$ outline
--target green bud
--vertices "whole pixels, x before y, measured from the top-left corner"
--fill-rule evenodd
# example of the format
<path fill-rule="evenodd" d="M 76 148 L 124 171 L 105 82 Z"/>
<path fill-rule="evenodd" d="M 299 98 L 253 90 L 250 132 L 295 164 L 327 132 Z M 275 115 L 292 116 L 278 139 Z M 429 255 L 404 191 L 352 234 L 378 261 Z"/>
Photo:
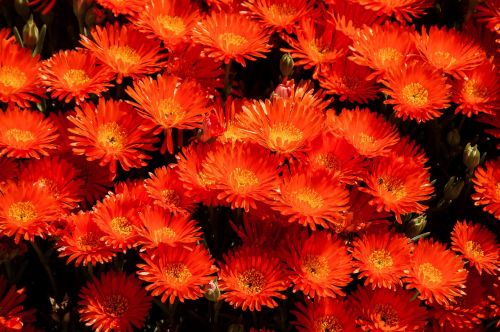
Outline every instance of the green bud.
<path fill-rule="evenodd" d="M 427 223 L 427 219 L 426 215 L 420 215 L 410 220 L 406 225 L 405 233 L 409 238 L 413 238 L 421 233 L 425 227 Z"/>
<path fill-rule="evenodd" d="M 294 66 L 294 62 L 293 59 L 290 54 L 287 53 L 282 55 L 280 62 L 280 70 L 283 77 L 288 77 L 292 74 Z"/>
<path fill-rule="evenodd" d="M 445 185 L 444 188 L 444 199 L 447 201 L 452 201 L 456 199 L 460 194 L 464 186 L 464 181 L 461 179 L 454 176 L 452 176 Z"/>
<path fill-rule="evenodd" d="M 213 302 L 217 302 L 221 294 L 218 286 L 217 279 L 213 279 L 215 280 L 209 282 L 208 286 L 205 288 L 205 292 L 204 295 L 206 299 Z"/>
<path fill-rule="evenodd" d="M 244 332 L 244 326 L 241 324 L 231 324 L 228 328 L 227 332 Z"/>
<path fill-rule="evenodd" d="M 33 19 L 33 15 L 31 15 L 29 19 L 25 25 L 24 25 L 22 33 L 24 46 L 30 49 L 34 49 L 37 44 L 39 37 L 39 30 L 35 23 Z"/>
<path fill-rule="evenodd" d="M 470 171 L 474 170 L 477 165 L 479 164 L 481 155 L 480 156 L 480 151 L 478 150 L 477 145 L 472 146 L 469 142 L 464 149 L 463 160 L 464 163 Z"/>
<path fill-rule="evenodd" d="M 29 16 L 30 10 L 28 3 L 28 0 L 15 0 L 14 2 L 14 6 L 16 13 L 26 19 Z"/>
<path fill-rule="evenodd" d="M 450 146 L 455 147 L 459 145 L 460 143 L 460 139 L 461 139 L 459 131 L 455 128 L 448 132 L 447 137 L 447 141 Z"/>

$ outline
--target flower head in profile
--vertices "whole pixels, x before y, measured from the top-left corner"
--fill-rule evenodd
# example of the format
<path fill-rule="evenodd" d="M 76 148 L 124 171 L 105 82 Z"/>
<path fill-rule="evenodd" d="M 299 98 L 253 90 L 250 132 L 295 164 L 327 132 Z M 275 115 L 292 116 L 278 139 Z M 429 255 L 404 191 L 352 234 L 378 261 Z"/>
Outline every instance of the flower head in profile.
<path fill-rule="evenodd" d="M 23 303 L 26 299 L 26 288 L 17 289 L 14 285 L 9 287 L 6 279 L 2 276 L 0 276 L 0 330 L 8 332 L 15 331 L 24 331 L 27 324 L 35 322 L 35 314 L 34 310 L 26 310 Z"/>
<path fill-rule="evenodd" d="M 493 214 L 496 219 L 500 219 L 500 159 L 487 161 L 484 166 L 476 168 L 472 181 L 474 185 L 475 193 L 471 196 L 477 206 L 484 205 L 483 210 L 492 214 Z"/>
<path fill-rule="evenodd" d="M 109 272 L 103 274 L 98 278 L 93 279 L 86 284 L 80 292 L 79 310 L 80 320 L 94 329 L 107 332 L 116 331 L 131 331 L 134 329 L 141 329 L 144 325 L 146 317 L 151 307 L 151 303 L 152 299 L 142 287 L 141 282 L 131 275 L 127 275 L 123 272 Z"/>
<path fill-rule="evenodd" d="M 372 10 L 380 14 L 384 14 L 389 17 L 394 16 L 400 23 L 411 22 L 414 18 L 418 18 L 426 14 L 426 10 L 434 6 L 434 0 L 351 0 L 354 2 L 361 4 L 367 9 Z"/>
<path fill-rule="evenodd" d="M 125 1 L 121 0 L 97 0 L 97 3 L 103 7 L 113 12 L 114 15 L 117 16 L 121 14 L 124 15 L 131 15 L 133 16 L 140 12 L 142 12 L 145 2 L 141 0 L 129 0 Z"/>
<path fill-rule="evenodd" d="M 347 306 L 346 302 L 338 299 L 325 298 L 321 298 L 311 302 L 310 300 L 306 300 L 306 304 L 298 303 L 292 313 L 297 319 L 291 323 L 296 327 L 299 332 L 319 332 L 334 331 L 353 332 L 357 331 L 355 320 L 355 316 L 351 309 Z"/>
<path fill-rule="evenodd" d="M 498 31 L 500 28 L 500 10 L 496 1 L 497 0 L 485 0 L 480 3 L 479 2 L 475 8 L 476 12 L 476 16 L 478 17 L 478 21 L 486 23 L 486 27 L 492 31 Z"/>
<path fill-rule="evenodd" d="M 243 66 L 247 66 L 245 61 L 253 61 L 259 58 L 264 58 L 266 53 L 270 51 L 271 47 L 268 43 L 269 39 L 269 35 L 266 30 L 262 28 L 260 24 L 249 19 L 237 13 L 227 13 L 219 12 L 207 17 L 194 28 L 193 33 L 193 40 L 203 46 L 208 56 L 228 64 L 232 59 Z"/>

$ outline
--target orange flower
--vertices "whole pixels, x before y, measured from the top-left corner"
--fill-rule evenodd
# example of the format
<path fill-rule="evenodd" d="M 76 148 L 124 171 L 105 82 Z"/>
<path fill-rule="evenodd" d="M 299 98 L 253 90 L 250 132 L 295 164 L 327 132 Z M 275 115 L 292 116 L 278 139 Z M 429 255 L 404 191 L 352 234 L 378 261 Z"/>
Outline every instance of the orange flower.
<path fill-rule="evenodd" d="M 214 261 L 206 249 L 202 245 L 198 245 L 190 249 L 179 247 L 160 247 L 155 251 L 153 255 L 140 255 L 146 264 L 138 264 L 139 271 L 137 273 L 139 278 L 149 283 L 145 288 L 154 296 L 161 296 L 161 301 L 164 302 L 168 299 L 172 305 L 177 298 L 182 302 L 188 299 L 195 300 L 203 296 L 204 292 L 202 287 L 212 281 L 217 268 L 213 265 Z"/>
<path fill-rule="evenodd" d="M 267 150 L 255 144 L 235 142 L 231 143 L 221 144 L 208 153 L 204 162 L 203 171 L 206 177 L 206 180 L 213 184 L 210 187 L 221 191 L 217 196 L 217 199 L 231 204 L 232 208 L 242 208 L 248 212 L 250 208 L 257 209 L 256 202 L 270 202 L 272 193 L 278 186 L 277 182 L 279 170 L 279 164 L 278 159 Z"/>
<path fill-rule="evenodd" d="M 419 302 L 412 299 L 413 294 L 400 290 L 394 291 L 386 289 L 377 289 L 373 291 L 366 288 L 360 288 L 354 292 L 350 298 L 352 304 L 359 317 L 356 321 L 360 326 L 362 331 L 422 331 L 427 322 L 427 310 L 423 307 L 419 306 Z"/>
<path fill-rule="evenodd" d="M 171 247 L 180 246 L 186 246 L 200 241 L 203 234 L 200 227 L 194 221 L 190 220 L 189 215 L 178 214 L 174 214 L 170 211 L 161 207 L 155 206 L 148 206 L 143 212 L 139 212 L 139 217 L 142 222 L 137 229 L 138 237 L 139 235 L 138 243 L 142 245 L 144 249 L 154 249 L 164 244 Z"/>
<path fill-rule="evenodd" d="M 382 157 L 375 159 L 366 179 L 366 183 L 367 187 L 361 187 L 360 190 L 370 194 L 374 198 L 368 203 L 376 206 L 378 211 L 394 212 L 397 222 L 401 223 L 401 215 L 411 213 L 422 213 L 427 210 L 427 206 L 419 203 L 430 199 L 434 189 L 430 181 L 430 175 L 428 169 L 422 167 L 416 164 L 408 163 L 402 158 L 392 156 L 388 157 Z"/>
<path fill-rule="evenodd" d="M 121 0 L 97 0 L 97 3 L 103 7 L 112 11 L 115 16 L 117 16 L 121 14 L 126 15 L 130 15 L 134 16 L 136 14 L 145 10 L 144 6 L 145 2 L 141 0 L 129 0 L 125 1 Z"/>
<path fill-rule="evenodd" d="M 129 276 L 122 272 L 109 272 L 101 275 L 99 279 L 94 279 L 86 284 L 80 292 L 79 310 L 80 319 L 86 326 L 90 326 L 95 330 L 106 332 L 117 331 L 123 332 L 142 328 L 151 306 L 152 299 L 142 287 L 141 282 L 131 275 Z"/>
<path fill-rule="evenodd" d="M 251 311 L 255 310 L 260 311 L 262 307 L 274 308 L 279 305 L 274 298 L 284 299 L 287 297 L 281 293 L 287 289 L 289 282 L 278 258 L 265 252 L 259 247 L 243 247 L 224 255 L 224 263 L 221 263 L 219 274 L 219 287 L 222 292 L 220 299 L 228 302 L 236 308 L 241 307 L 244 311 L 248 309 Z"/>
<path fill-rule="evenodd" d="M 42 15 L 46 15 L 52 10 L 56 3 L 56 0 L 29 0 L 28 3 L 30 7 L 36 7 L 35 10 L 37 11 L 41 11 Z"/>
<path fill-rule="evenodd" d="M 0 158 L 0 195 L 4 194 L 3 193 L 3 187 L 7 184 L 9 180 L 13 180 L 17 177 L 19 172 L 17 163 L 13 160 L 8 158 L 1 157 L 3 158 Z"/>
<path fill-rule="evenodd" d="M 363 26 L 373 26 L 379 24 L 388 19 L 383 13 L 369 10 L 354 1 L 347 1 L 325 0 L 328 5 L 328 12 L 331 16 L 336 29 L 351 38 L 356 35 L 357 31 L 363 28 Z"/>
<path fill-rule="evenodd" d="M 95 266 L 99 263 L 103 264 L 112 260 L 115 255 L 115 251 L 108 247 L 102 239 L 105 234 L 97 225 L 93 219 L 93 214 L 89 212 L 83 212 L 70 215 L 67 219 L 69 227 L 58 240 L 57 245 L 60 257 L 67 257 L 67 264 L 73 262 L 77 266 L 86 266 L 90 265 Z"/>
<path fill-rule="evenodd" d="M 500 78 L 498 74 L 498 68 L 493 64 L 487 62 L 471 71 L 465 73 L 467 77 L 455 81 L 453 88 L 453 100 L 458 106 L 455 110 L 455 114 L 461 113 L 469 117 L 480 113 L 495 114 L 495 110 L 500 109 Z"/>
<path fill-rule="evenodd" d="M 492 31 L 498 31 L 500 28 L 500 9 L 497 4 L 496 0 L 486 0 L 478 4 L 474 8 L 476 12 L 476 16 L 478 17 L 478 21 L 486 23 L 486 27 Z"/>
<path fill-rule="evenodd" d="M 311 298 L 345 296 L 345 293 L 340 289 L 348 285 L 351 280 L 352 267 L 350 255 L 348 255 L 346 247 L 341 240 L 325 232 L 313 232 L 311 236 L 303 232 L 292 242 L 291 252 L 285 256 L 285 260 L 292 271 L 290 274 L 290 279 L 293 284 L 293 292 L 302 291 L 304 295 Z"/>
<path fill-rule="evenodd" d="M 244 67 L 246 66 L 245 60 L 253 61 L 259 58 L 265 58 L 264 54 L 270 51 L 271 47 L 268 43 L 269 39 L 269 34 L 257 23 L 239 14 L 233 13 L 228 14 L 221 12 L 205 18 L 193 31 L 193 40 L 198 43 L 204 46 L 208 56 L 214 58 L 227 64 L 233 59 Z"/>
<path fill-rule="evenodd" d="M 189 2 L 178 0 L 151 0 L 146 5 L 145 9 L 140 12 L 137 18 L 133 19 L 134 23 L 140 31 L 148 34 L 150 38 L 156 37 L 161 39 L 166 47 L 170 49 L 183 42 L 188 40 L 191 34 L 191 31 L 200 18 L 200 14 L 196 6 Z"/>
<path fill-rule="evenodd" d="M 388 154 L 391 146 L 395 145 L 399 140 L 398 132 L 396 128 L 375 113 L 366 108 L 362 109 L 357 107 L 353 110 L 343 109 L 340 115 L 336 116 L 334 111 L 327 112 L 327 123 L 329 127 L 337 136 L 344 137 L 357 150 L 360 155 L 371 158 Z"/>
<path fill-rule="evenodd" d="M 405 119 L 410 119 L 415 120 L 420 123 L 439 117 L 442 113 L 438 110 L 444 109 L 450 106 L 449 99 L 451 86 L 445 83 L 447 80 L 445 76 L 429 68 L 424 64 L 416 62 L 410 65 L 404 66 L 398 70 L 394 69 L 386 74 L 382 81 L 386 88 L 380 90 L 385 94 L 389 95 L 391 99 L 387 99 L 384 103 L 394 105 L 395 116 Z"/>
<path fill-rule="evenodd" d="M 151 128 L 151 123 L 138 115 L 134 110 L 132 106 L 124 102 L 100 99 L 96 108 L 93 104 L 86 104 L 76 110 L 76 114 L 68 116 L 69 121 L 77 127 L 67 129 L 74 136 L 69 136 L 74 153 L 78 155 L 85 155 L 88 161 L 100 160 L 100 166 L 109 165 L 111 173 L 116 173 L 118 161 L 124 170 L 146 166 L 146 160 L 152 158 L 143 151 L 152 151 L 156 148 L 152 145 L 158 141 L 146 128 Z"/>
<path fill-rule="evenodd" d="M 60 211 L 56 202 L 45 188 L 37 186 L 24 182 L 8 182 L 3 189 L 3 193 L 0 197 L 0 229 L 2 234 L 13 237 L 17 244 L 22 239 L 29 241 L 34 241 L 35 235 L 45 239 L 49 223 L 57 220 L 60 216 Z"/>
<path fill-rule="evenodd" d="M 39 54 L 33 57 L 30 50 L 26 48 L 21 48 L 18 44 L 7 39 L 8 40 L 0 40 L 0 102 L 13 103 L 24 108 L 30 107 L 30 102 L 38 102 L 43 95 L 44 91 L 39 85 L 38 74 L 39 64 Z"/>
<path fill-rule="evenodd" d="M 377 232 L 364 234 L 353 242 L 353 248 L 352 255 L 357 261 L 355 265 L 359 274 L 358 279 L 366 277 L 364 285 L 371 284 L 373 289 L 377 287 L 382 288 L 395 289 L 399 286 L 402 286 L 401 278 L 409 266 L 411 248 L 406 237 L 396 233 L 381 230 Z"/>
<path fill-rule="evenodd" d="M 26 299 L 25 288 L 18 289 L 14 286 L 9 287 L 6 279 L 2 276 L 0 276 L 0 330 L 5 332 L 18 331 L 25 331 L 26 324 L 35 322 L 34 310 L 25 310 L 23 303 Z"/>
<path fill-rule="evenodd" d="M 316 109 L 306 106 L 301 103 L 291 102 L 282 98 L 276 98 L 272 100 L 255 101 L 251 104 L 243 106 L 243 111 L 236 115 L 236 121 L 235 126 L 240 129 L 246 135 L 248 140 L 255 142 L 273 151 L 286 155 L 296 155 L 308 150 L 310 141 L 320 134 L 324 120 L 324 114 Z"/>
<path fill-rule="evenodd" d="M 459 253 L 468 261 L 470 265 L 475 267 L 480 275 L 484 269 L 484 271 L 489 274 L 494 275 L 500 270 L 500 248 L 493 233 L 479 224 L 474 224 L 465 221 L 461 222 L 457 222 L 451 234 L 452 245 L 452 249 Z"/>
<path fill-rule="evenodd" d="M 347 205 L 349 196 L 349 192 L 339 183 L 338 179 L 331 177 L 324 171 L 320 171 L 312 173 L 305 169 L 284 177 L 274 201 L 272 202 L 273 208 L 288 218 L 288 222 L 296 222 L 304 226 L 309 226 L 312 230 L 316 230 L 316 224 L 326 228 L 332 227 L 334 229 L 342 228 L 342 214 L 348 209 Z"/>
<path fill-rule="evenodd" d="M 299 302 L 291 313 L 296 317 L 296 321 L 291 322 L 299 332 L 322 332 L 331 331 L 354 332 L 358 331 L 355 324 L 355 317 L 352 312 L 347 306 L 345 302 L 337 299 L 326 298 L 322 298 L 317 301 L 312 302 L 307 299 L 305 305 Z"/>
<path fill-rule="evenodd" d="M 61 51 L 55 54 L 49 59 L 43 62 L 40 71 L 40 76 L 42 83 L 46 86 L 52 97 L 68 103 L 74 98 L 77 103 L 89 98 L 90 94 L 94 94 L 100 97 L 102 92 L 106 91 L 113 85 L 109 82 L 114 78 L 114 74 L 106 67 L 99 63 L 94 55 L 86 50 L 81 49 L 79 50 Z"/>
<path fill-rule="evenodd" d="M 340 231 L 353 233 L 374 228 L 379 229 L 379 228 L 389 224 L 387 220 L 391 215 L 383 211 L 377 211 L 372 205 L 368 204 L 373 197 L 360 191 L 355 187 L 350 191 L 349 210 L 342 216 L 344 228 Z"/>
<path fill-rule="evenodd" d="M 463 290 L 467 276 L 467 272 L 464 268 L 462 261 L 452 252 L 446 249 L 446 246 L 438 242 L 431 240 L 424 239 L 419 241 L 416 246 L 413 255 L 410 268 L 405 279 L 407 289 L 416 289 L 419 293 L 419 299 L 426 300 L 429 304 L 436 303 L 443 305 L 456 302 L 457 298 L 465 294 Z"/>
<path fill-rule="evenodd" d="M 271 100 L 278 99 L 283 99 L 292 104 L 300 104 L 307 108 L 313 108 L 318 112 L 326 110 L 331 102 L 331 100 L 325 100 L 326 95 L 324 90 L 315 90 L 315 83 L 311 80 L 301 80 L 297 85 L 292 78 L 291 80 L 287 80 L 280 83 L 271 96 Z"/>
<path fill-rule="evenodd" d="M 312 3 L 307 0 L 246 0 L 242 5 L 249 9 L 251 15 L 256 17 L 259 21 L 263 23 L 266 28 L 270 28 L 278 32 L 284 30 L 291 34 L 294 24 L 302 18 L 310 14 L 313 8 Z"/>
<path fill-rule="evenodd" d="M 81 35 L 81 44 L 88 49 L 100 60 L 109 67 L 112 71 L 118 75 L 117 81 L 120 85 L 123 77 L 139 78 L 145 75 L 154 73 L 160 70 L 165 63 L 161 52 L 160 43 L 156 41 L 148 39 L 141 33 L 133 29 L 132 25 L 120 25 L 116 22 L 114 25 L 108 24 L 103 28 L 98 26 L 91 32 L 92 40 L 85 36 Z"/>
<path fill-rule="evenodd" d="M 465 71 L 471 70 L 482 64 L 486 59 L 484 51 L 469 38 L 453 29 L 439 28 L 433 25 L 428 32 L 423 27 L 421 35 L 415 34 L 415 44 L 423 59 L 433 67 L 446 73 L 458 77 L 465 77 Z"/>
<path fill-rule="evenodd" d="M 34 158 L 38 159 L 42 156 L 48 156 L 50 151 L 57 148 L 55 142 L 58 136 L 55 125 L 49 119 L 45 119 L 42 113 L 35 111 L 21 110 L 16 107 L 9 107 L 6 112 L 0 112 L 0 156 L 19 158 Z"/>
<path fill-rule="evenodd" d="M 181 83 L 177 77 L 171 76 L 164 76 L 158 75 L 156 81 L 149 77 L 134 83 L 133 87 L 128 87 L 126 91 L 136 102 L 129 102 L 136 107 L 139 114 L 145 118 L 150 120 L 156 125 L 161 126 L 166 132 L 166 138 L 161 150 L 162 154 L 168 146 L 169 153 L 173 153 L 172 128 L 189 129 L 200 128 L 204 114 L 208 112 L 207 105 L 208 99 L 204 90 L 194 81 L 185 81 Z"/>
<path fill-rule="evenodd" d="M 414 18 L 418 18 L 424 15 L 426 10 L 434 6 L 434 0 L 351 0 L 362 5 L 367 9 L 375 11 L 378 13 L 390 16 L 394 15 L 397 20 L 402 23 L 406 21 L 411 22 Z"/>
<path fill-rule="evenodd" d="M 428 161 L 428 159 L 421 147 L 418 145 L 408 137 L 402 136 L 397 144 L 391 147 L 391 154 L 396 157 L 404 159 L 404 161 L 417 165 L 422 168 L 425 168 L 425 165 Z"/>
<path fill-rule="evenodd" d="M 474 189 L 476 193 L 472 195 L 472 199 L 475 200 L 475 206 L 484 205 L 483 210 L 492 214 L 493 214 L 495 218 L 500 220 L 500 158 L 495 160 L 486 162 L 485 167 L 479 167 L 475 170 L 474 177 L 472 180 L 474 184 Z"/>

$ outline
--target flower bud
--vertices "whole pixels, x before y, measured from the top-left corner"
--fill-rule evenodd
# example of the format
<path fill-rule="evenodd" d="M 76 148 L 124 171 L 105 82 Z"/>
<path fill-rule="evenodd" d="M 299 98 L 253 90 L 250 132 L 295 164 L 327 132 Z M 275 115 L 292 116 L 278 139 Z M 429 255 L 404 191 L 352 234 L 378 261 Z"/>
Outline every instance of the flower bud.
<path fill-rule="evenodd" d="M 445 185 L 444 188 L 444 199 L 447 201 L 451 201 L 456 199 L 460 194 L 464 186 L 464 181 L 461 179 L 454 176 L 452 176 Z"/>
<path fill-rule="evenodd" d="M 33 15 L 31 15 L 29 19 L 25 25 L 24 25 L 22 33 L 23 37 L 23 42 L 25 46 L 26 47 L 30 49 L 34 49 L 37 44 L 39 37 L 39 30 L 35 23 L 33 19 Z"/>
<path fill-rule="evenodd" d="M 464 163 L 470 171 L 474 170 L 477 165 L 479 164 L 480 160 L 480 151 L 478 150 L 477 145 L 472 146 L 469 142 L 464 149 L 463 160 Z"/>
<path fill-rule="evenodd" d="M 228 328 L 227 332 L 244 332 L 244 326 L 241 324 L 231 324 Z"/>
<path fill-rule="evenodd" d="M 29 15 L 30 11 L 29 7 L 28 0 L 15 0 L 14 3 L 14 5 L 16 13 L 24 18 L 27 18 Z"/>
<path fill-rule="evenodd" d="M 294 62 L 290 54 L 287 53 L 282 55 L 280 62 L 280 70 L 283 77 L 288 77 L 292 74 L 294 66 Z"/>
<path fill-rule="evenodd" d="M 406 224 L 406 228 L 405 233 L 409 238 L 412 238 L 418 235 L 422 232 L 425 227 L 427 223 L 427 219 L 426 215 L 420 215 L 412 219 Z"/>
<path fill-rule="evenodd" d="M 447 137 L 447 141 L 450 146 L 455 147 L 459 145 L 460 143 L 460 135 L 459 131 L 455 128 L 448 132 Z"/>
<path fill-rule="evenodd" d="M 279 84 L 273 92 L 272 94 L 272 98 L 281 98 L 286 99 L 290 97 L 294 88 L 295 84 L 294 85 L 294 80 L 288 80 Z"/>
<path fill-rule="evenodd" d="M 205 291 L 204 295 L 206 299 L 213 302 L 217 302 L 220 296 L 220 291 L 218 287 L 217 279 L 213 279 L 215 280 L 210 281 L 208 285 L 205 289 Z"/>

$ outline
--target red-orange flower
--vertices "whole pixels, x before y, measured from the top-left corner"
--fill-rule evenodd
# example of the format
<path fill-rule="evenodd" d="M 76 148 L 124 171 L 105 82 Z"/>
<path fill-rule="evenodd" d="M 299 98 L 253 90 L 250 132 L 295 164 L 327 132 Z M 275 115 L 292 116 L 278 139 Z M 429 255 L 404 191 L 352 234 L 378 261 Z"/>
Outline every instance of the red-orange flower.
<path fill-rule="evenodd" d="M 394 105 L 395 115 L 404 119 L 411 119 L 421 123 L 438 117 L 442 114 L 439 110 L 449 107 L 449 101 L 451 85 L 446 84 L 447 80 L 445 76 L 421 63 L 416 62 L 410 65 L 406 65 L 399 69 L 395 69 L 387 73 L 382 80 L 387 89 L 380 90 L 391 97 L 383 103 Z"/>
<path fill-rule="evenodd" d="M 61 51 L 55 54 L 49 59 L 43 62 L 40 71 L 40 76 L 42 83 L 46 86 L 52 97 L 68 103 L 74 98 L 77 103 L 89 98 L 92 93 L 100 97 L 102 92 L 106 91 L 113 85 L 109 82 L 114 78 L 114 74 L 105 66 L 98 62 L 95 56 L 86 50 L 81 49 L 79 50 Z"/>
<path fill-rule="evenodd" d="M 442 305 L 456 302 L 458 297 L 465 295 L 463 289 L 467 276 L 467 272 L 464 268 L 462 261 L 451 251 L 446 249 L 446 246 L 438 242 L 431 240 L 424 239 L 419 241 L 416 246 L 413 255 L 410 268 L 407 272 L 407 276 L 404 281 L 407 289 L 416 289 L 419 293 L 419 299 L 426 300 L 431 304 L 435 302 Z"/>
<path fill-rule="evenodd" d="M 17 163 L 13 160 L 8 158 L 4 157 L 0 158 L 0 196 L 3 192 L 3 188 L 9 180 L 13 180 L 17 177 L 19 172 Z"/>
<path fill-rule="evenodd" d="M 224 255 L 224 263 L 220 263 L 219 280 L 219 287 L 222 292 L 220 299 L 228 302 L 235 307 L 241 307 L 244 311 L 248 309 L 251 311 L 255 310 L 260 311 L 262 307 L 274 308 L 279 305 L 274 298 L 283 299 L 287 297 L 281 293 L 288 288 L 288 277 L 285 273 L 278 258 L 265 252 L 259 247 L 243 247 Z"/>
<path fill-rule="evenodd" d="M 231 208 L 242 208 L 248 212 L 250 208 L 256 209 L 256 202 L 270 202 L 273 191 L 279 186 L 277 182 L 279 170 L 279 163 L 276 155 L 272 155 L 269 151 L 255 144 L 236 142 L 221 144 L 208 153 L 204 162 L 203 171 L 207 180 L 211 183 L 210 187 L 220 191 L 217 197 L 217 199 L 231 204 Z"/>
<path fill-rule="evenodd" d="M 56 3 L 56 0 L 29 0 L 28 3 L 30 7 L 36 7 L 35 10 L 37 11 L 41 11 L 42 14 L 45 15 L 49 13 L 52 10 Z"/>
<path fill-rule="evenodd" d="M 382 288 L 395 289 L 402 284 L 401 279 L 404 275 L 404 271 L 408 269 L 410 260 L 411 248 L 406 237 L 396 233 L 381 230 L 381 231 L 364 234 L 353 242 L 352 256 L 356 259 L 355 266 L 359 273 L 358 279 L 365 278 L 365 285 L 371 284 L 373 289 L 377 287 Z"/>
<path fill-rule="evenodd" d="M 328 11 L 332 18 L 337 30 L 342 32 L 347 36 L 351 38 L 357 33 L 357 31 L 365 26 L 373 26 L 381 23 L 388 18 L 382 13 L 367 9 L 355 1 L 348 1 L 326 0 L 325 1 L 328 5 Z"/>
<path fill-rule="evenodd" d="M 259 58 L 264 58 L 266 53 L 270 51 L 271 47 L 268 43 L 269 39 L 269 34 L 257 23 L 237 13 L 226 13 L 220 12 L 206 18 L 193 30 L 193 40 L 198 43 L 204 46 L 207 55 L 227 64 L 233 59 L 244 67 L 246 66 L 245 60 L 253 61 Z"/>
<path fill-rule="evenodd" d="M 88 49 L 100 60 L 109 67 L 112 71 L 118 75 L 117 82 L 121 83 L 123 77 L 139 78 L 145 75 L 154 73 L 160 70 L 164 63 L 159 42 L 146 38 L 144 34 L 136 30 L 129 24 L 121 25 L 116 22 L 114 25 L 108 24 L 103 28 L 98 26 L 91 32 L 93 40 L 85 36 L 81 36 L 81 44 Z"/>
<path fill-rule="evenodd" d="M 291 270 L 290 277 L 291 282 L 294 284 L 293 288 L 294 292 L 301 291 L 307 296 L 311 298 L 320 297 L 329 297 L 344 296 L 345 294 L 341 289 L 347 285 L 352 279 L 351 274 L 353 270 L 350 256 L 347 252 L 347 248 L 340 239 L 325 232 L 313 232 L 310 237 L 305 232 L 296 237 L 291 246 L 290 254 L 285 255 L 284 259 Z"/>
<path fill-rule="evenodd" d="M 475 267 L 480 274 L 484 271 L 487 273 L 494 275 L 500 271 L 500 248 L 493 233 L 480 224 L 474 224 L 464 221 L 462 222 L 457 222 L 451 234 L 452 245 L 452 249 L 459 253 L 468 261 L 470 265 Z"/>
<path fill-rule="evenodd" d="M 59 239 L 57 243 L 57 249 L 61 258 L 67 256 L 67 264 L 73 262 L 77 266 L 88 266 L 89 264 L 96 266 L 98 262 L 102 264 L 112 260 L 116 252 L 106 245 L 101 238 L 106 235 L 97 225 L 93 219 L 93 214 L 89 212 L 83 212 L 70 215 L 67 219 L 69 227 L 65 231 Z"/>
<path fill-rule="evenodd" d="M 342 224 L 344 228 L 339 231 L 353 233 L 374 228 L 378 229 L 384 225 L 390 225 L 387 219 L 391 216 L 389 213 L 382 211 L 378 211 L 372 205 L 368 204 L 373 197 L 360 191 L 354 187 L 350 192 L 349 209 L 342 217 Z"/>
<path fill-rule="evenodd" d="M 58 136 L 55 125 L 48 119 L 44 118 L 43 114 L 37 111 L 21 110 L 16 107 L 10 107 L 4 112 L 0 112 L 0 156 L 18 158 L 34 158 L 38 159 L 42 156 L 47 156 L 57 148 L 55 142 Z"/>
<path fill-rule="evenodd" d="M 362 5 L 366 8 L 388 16 L 394 15 L 395 18 L 402 23 L 406 21 L 411 22 L 414 18 L 418 18 L 424 15 L 426 10 L 434 6 L 434 0 L 351 0 Z"/>
<path fill-rule="evenodd" d="M 149 283 L 145 288 L 154 296 L 161 296 L 161 301 L 164 302 L 168 299 L 171 304 L 178 298 L 182 303 L 187 299 L 195 300 L 203 296 L 204 292 L 202 287 L 214 279 L 213 275 L 217 270 L 211 257 L 207 250 L 202 245 L 198 245 L 190 249 L 181 246 L 173 247 L 160 247 L 151 255 L 142 254 L 141 256 L 145 263 L 136 265 L 139 269 L 137 273 L 139 278 Z"/>
<path fill-rule="evenodd" d="M 478 18 L 478 21 L 486 23 L 486 27 L 492 31 L 500 31 L 500 8 L 496 0 L 485 0 L 477 5 L 474 9 L 476 10 L 476 14 Z"/>
<path fill-rule="evenodd" d="M 96 330 L 107 332 L 115 331 L 118 332 L 127 332 L 142 328 L 151 306 L 152 299 L 142 287 L 141 282 L 131 275 L 129 276 L 122 272 L 109 272 L 101 275 L 99 279 L 95 278 L 87 283 L 85 287 L 80 291 L 79 312 L 81 321 Z"/>
<path fill-rule="evenodd" d="M 151 128 L 151 123 L 137 114 L 131 105 L 121 101 L 117 101 L 100 99 L 97 107 L 92 104 L 87 104 L 77 109 L 75 114 L 67 117 L 76 127 L 67 129 L 73 135 L 69 137 L 75 154 L 86 156 L 88 161 L 99 160 L 101 166 L 109 165 L 111 172 L 115 174 L 118 161 L 124 170 L 143 167 L 147 164 L 145 160 L 152 158 L 144 152 L 155 150 L 153 144 L 158 141 L 146 128 Z"/>
<path fill-rule="evenodd" d="M 479 167 L 475 170 L 474 177 L 472 180 L 474 184 L 474 189 L 476 193 L 472 195 L 472 199 L 475 200 L 475 206 L 484 205 L 483 210 L 492 214 L 493 214 L 495 218 L 500 220 L 500 159 L 488 161 L 483 167 Z"/>
<path fill-rule="evenodd" d="M 34 310 L 25 310 L 23 303 L 26 299 L 25 288 L 18 289 L 14 286 L 8 287 L 7 280 L 2 276 L 0 276 L 0 330 L 6 332 L 21 331 L 25 331 L 25 327 L 27 323 L 32 323 L 35 321 Z"/>
<path fill-rule="evenodd" d="M 121 0 L 97 0 L 97 4 L 98 3 L 103 7 L 112 11 L 115 16 L 117 16 L 121 14 L 126 15 L 134 15 L 145 10 L 144 6 L 145 2 L 142 0 L 129 0 L 125 1 Z"/>
<path fill-rule="evenodd" d="M 354 332 L 358 331 L 355 324 L 355 317 L 353 313 L 343 300 L 327 298 L 322 298 L 313 302 L 306 300 L 306 304 L 298 303 L 295 309 L 290 312 L 296 317 L 296 321 L 291 322 L 299 332 L 322 332 L 331 331 Z"/>

